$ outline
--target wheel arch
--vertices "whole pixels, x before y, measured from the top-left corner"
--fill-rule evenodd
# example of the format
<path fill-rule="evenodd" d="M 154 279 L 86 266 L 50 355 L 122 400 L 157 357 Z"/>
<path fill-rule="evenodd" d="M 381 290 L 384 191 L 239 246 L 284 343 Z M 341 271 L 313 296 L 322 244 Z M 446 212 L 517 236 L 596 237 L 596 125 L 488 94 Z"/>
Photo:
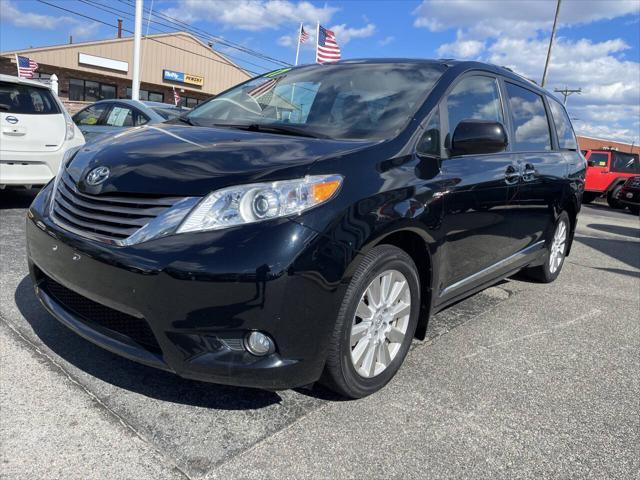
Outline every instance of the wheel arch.
<path fill-rule="evenodd" d="M 426 331 L 431 310 L 433 266 L 432 257 L 427 239 L 414 229 L 407 228 L 390 232 L 371 243 L 370 248 L 380 245 L 392 245 L 406 252 L 412 259 L 417 267 L 420 280 L 421 299 L 420 314 L 416 330 L 415 337 L 422 340 L 426 337 Z"/>

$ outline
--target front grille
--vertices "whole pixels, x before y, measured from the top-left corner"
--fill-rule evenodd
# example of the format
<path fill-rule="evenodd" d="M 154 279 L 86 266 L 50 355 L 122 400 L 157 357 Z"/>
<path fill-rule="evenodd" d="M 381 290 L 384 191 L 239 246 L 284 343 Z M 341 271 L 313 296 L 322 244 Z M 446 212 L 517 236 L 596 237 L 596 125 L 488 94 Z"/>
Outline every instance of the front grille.
<path fill-rule="evenodd" d="M 112 240 L 122 240 L 128 237 L 179 201 L 182 197 L 128 195 L 124 194 L 117 195 L 109 194 L 93 195 L 79 192 L 68 173 L 64 171 L 55 196 L 53 212 L 59 222 L 67 225 L 80 232 L 103 239 Z"/>
<path fill-rule="evenodd" d="M 49 277 L 42 274 L 43 278 L 39 285 L 40 289 L 54 299 L 65 309 L 75 314 L 77 318 L 92 327 L 96 325 L 125 336 L 149 351 L 160 354 L 161 349 L 151 329 L 146 321 L 110 308 L 89 299 L 65 287 Z"/>

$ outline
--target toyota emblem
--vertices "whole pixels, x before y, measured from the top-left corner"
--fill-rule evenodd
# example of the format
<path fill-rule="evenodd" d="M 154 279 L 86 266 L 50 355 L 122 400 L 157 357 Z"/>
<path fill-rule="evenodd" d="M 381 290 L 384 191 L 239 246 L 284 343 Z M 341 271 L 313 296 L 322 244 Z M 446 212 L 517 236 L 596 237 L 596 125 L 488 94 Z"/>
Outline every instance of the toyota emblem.
<path fill-rule="evenodd" d="M 94 169 L 89 172 L 86 177 L 86 183 L 93 186 L 98 185 L 106 181 L 110 174 L 109 167 L 102 166 Z"/>

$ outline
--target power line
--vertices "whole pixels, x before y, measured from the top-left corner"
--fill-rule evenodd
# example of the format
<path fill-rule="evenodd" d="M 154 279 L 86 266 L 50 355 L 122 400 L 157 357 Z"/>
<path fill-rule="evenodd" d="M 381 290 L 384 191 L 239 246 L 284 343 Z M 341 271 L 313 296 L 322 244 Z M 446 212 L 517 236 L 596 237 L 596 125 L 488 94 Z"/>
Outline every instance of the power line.
<path fill-rule="evenodd" d="M 219 63 L 236 68 L 239 68 L 231 62 L 216 59 L 170 44 L 153 37 L 147 37 L 147 39 L 163 45 L 201 57 L 211 61 Z M 117 26 L 108 23 L 99 19 L 67 9 L 58 5 L 53 4 L 43 0 L 37 0 L 38 2 L 69 13 L 113 28 L 117 28 Z M 244 70 L 254 75 L 259 75 L 262 74 L 245 68 Z M 131 31 L 123 28 L 123 31 L 130 33 L 134 33 Z"/>
<path fill-rule="evenodd" d="M 90 0 L 76 0 L 78 1 L 103 11 L 116 15 L 125 15 L 131 17 L 134 15 L 128 12 Z M 271 67 L 267 67 L 263 65 L 257 64 L 247 60 L 225 52 L 225 56 L 261 69 L 268 71 L 272 69 Z M 174 26 L 168 25 L 152 20 L 151 19 L 150 23 L 161 25 L 170 29 L 171 30 L 162 30 L 156 27 L 152 27 L 154 31 L 162 33 L 172 33 L 176 30 Z M 151 16 L 156 15 L 152 13 Z"/>
<path fill-rule="evenodd" d="M 581 92 L 581 88 L 575 89 L 569 89 L 565 85 L 565 89 L 554 89 L 554 92 L 562 94 L 564 98 L 563 103 L 565 106 L 567 102 L 567 99 L 571 94 L 576 93 L 580 94 Z"/>
<path fill-rule="evenodd" d="M 181 20 L 180 20 L 161 12 L 155 12 L 152 15 L 163 19 L 174 25 L 172 28 L 178 28 L 186 30 L 193 34 L 206 40 L 210 39 L 217 43 L 221 44 L 230 48 L 233 48 L 253 56 L 263 59 L 282 66 L 292 66 L 290 63 L 270 56 L 258 51 L 215 35 L 201 28 L 193 26 Z M 118 0 L 119 2 L 131 7 L 134 4 L 129 0 Z M 149 13 L 149 9 L 144 9 Z"/>

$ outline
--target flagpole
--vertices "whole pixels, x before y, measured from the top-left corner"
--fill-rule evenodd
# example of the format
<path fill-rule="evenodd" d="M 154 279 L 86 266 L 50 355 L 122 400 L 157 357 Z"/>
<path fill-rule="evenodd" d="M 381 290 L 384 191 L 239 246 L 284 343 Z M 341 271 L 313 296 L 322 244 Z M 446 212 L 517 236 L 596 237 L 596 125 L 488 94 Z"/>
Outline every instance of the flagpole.
<path fill-rule="evenodd" d="M 295 66 L 297 66 L 298 65 L 300 48 L 301 40 L 301 34 L 303 26 L 303 24 L 301 21 L 300 26 L 298 33 L 298 38 L 296 54 L 295 61 Z"/>
<path fill-rule="evenodd" d="M 316 63 L 318 63 L 318 53 L 319 35 L 319 30 L 320 26 L 319 21 L 317 21 L 316 38 Z"/>
<path fill-rule="evenodd" d="M 16 62 L 17 74 L 18 78 L 20 78 L 20 73 L 19 64 L 18 55 L 16 52 L 15 57 Z"/>

